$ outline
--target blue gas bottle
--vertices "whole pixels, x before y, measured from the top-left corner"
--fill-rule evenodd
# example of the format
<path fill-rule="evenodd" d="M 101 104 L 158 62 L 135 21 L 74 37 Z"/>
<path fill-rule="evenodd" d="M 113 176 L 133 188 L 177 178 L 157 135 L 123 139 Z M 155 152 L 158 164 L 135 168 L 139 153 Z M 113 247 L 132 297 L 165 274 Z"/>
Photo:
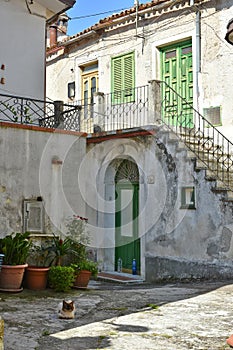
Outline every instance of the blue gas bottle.
<path fill-rule="evenodd" d="M 132 264 L 132 274 L 135 275 L 136 275 L 137 271 L 136 259 L 133 259 Z"/>

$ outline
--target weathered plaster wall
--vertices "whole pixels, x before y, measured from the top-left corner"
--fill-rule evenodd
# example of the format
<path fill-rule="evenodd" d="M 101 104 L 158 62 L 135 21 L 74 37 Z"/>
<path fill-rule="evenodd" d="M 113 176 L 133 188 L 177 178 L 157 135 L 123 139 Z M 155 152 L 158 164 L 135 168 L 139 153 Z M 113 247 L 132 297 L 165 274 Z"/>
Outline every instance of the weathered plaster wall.
<path fill-rule="evenodd" d="M 219 129 L 232 141 L 233 120 L 232 116 L 233 104 L 231 92 L 233 69 L 233 50 L 231 45 L 227 43 L 224 39 L 226 32 L 226 25 L 233 16 L 233 1 L 229 0 L 224 1 L 215 1 L 207 3 L 201 14 L 201 66 L 200 81 L 202 85 L 200 89 L 200 107 L 203 108 L 215 107 L 220 106 L 223 127 Z"/>
<path fill-rule="evenodd" d="M 86 145 L 86 139 L 77 133 L 71 133 L 59 131 L 45 131 L 41 128 L 31 128 L 2 124 L 0 127 L 0 152 L 1 156 L 0 169 L 0 231 L 2 236 L 13 231 L 21 231 L 23 228 L 22 208 L 24 199 L 35 199 L 42 197 L 46 215 L 45 226 L 45 233 L 51 233 L 51 229 L 64 230 L 64 222 L 68 216 L 75 214 L 85 216 L 85 205 L 79 189 L 78 174 L 80 164 L 85 155 Z"/>
<path fill-rule="evenodd" d="M 111 91 L 111 58 L 115 56 L 133 51 L 135 52 L 136 86 L 146 85 L 150 79 L 161 79 L 159 47 L 192 38 L 193 54 L 194 105 L 203 114 L 203 108 L 221 106 L 221 115 L 223 127 L 219 127 L 228 138 L 232 140 L 232 120 L 233 100 L 231 96 L 231 91 L 233 68 L 233 49 L 224 39 L 226 32 L 226 25 L 233 16 L 233 0 L 218 1 L 212 0 L 206 0 L 199 6 L 200 12 L 200 55 L 201 63 L 199 71 L 198 64 L 198 59 L 196 55 L 199 44 L 196 31 L 197 25 L 196 8 L 188 5 L 175 7 L 171 10 L 154 14 L 145 14 L 144 19 L 139 19 L 137 31 L 133 18 L 125 24 L 113 25 L 100 34 L 94 32 L 85 36 L 83 40 L 78 39 L 77 43 L 69 46 L 68 52 L 62 56 L 63 50 L 52 54 L 48 57 L 47 72 L 48 77 L 47 84 L 47 94 L 49 98 L 67 101 L 67 83 L 74 80 L 76 84 L 76 100 L 81 99 L 81 67 L 91 62 L 98 61 L 99 79 L 99 91 L 106 93 Z"/>
<path fill-rule="evenodd" d="M 98 259 L 102 260 L 105 269 L 114 270 L 114 257 L 115 229 L 114 176 L 116 169 L 111 166 L 113 159 L 126 158 L 134 160 L 138 166 L 140 173 L 139 208 L 139 234 L 141 238 L 141 258 L 142 274 L 148 280 L 153 280 L 171 277 L 176 278 L 201 277 L 187 267 L 195 264 L 197 272 L 200 264 L 204 269 L 199 271 L 200 275 L 208 271 L 208 278 L 213 273 L 226 265 L 232 265 L 233 249 L 233 242 L 232 238 L 233 230 L 233 204 L 224 201 L 225 193 L 214 193 L 215 182 L 205 180 L 205 170 L 195 171 L 195 163 L 188 155 L 183 146 L 178 143 L 176 139 L 170 139 L 167 131 L 159 130 L 156 135 L 105 141 L 99 144 L 89 146 L 87 155 L 88 159 L 89 173 L 93 175 L 93 179 L 88 179 L 93 185 L 92 190 L 87 186 L 87 196 L 90 201 L 90 206 L 95 209 L 92 213 L 92 222 L 95 227 L 96 247 L 98 247 Z M 181 188 L 186 186 L 194 186 L 196 194 L 196 209 L 181 209 Z M 157 267 L 160 260 L 167 262 L 161 270 Z M 181 267 L 177 270 L 172 263 L 174 259 Z M 215 269 L 207 269 L 215 263 Z"/>

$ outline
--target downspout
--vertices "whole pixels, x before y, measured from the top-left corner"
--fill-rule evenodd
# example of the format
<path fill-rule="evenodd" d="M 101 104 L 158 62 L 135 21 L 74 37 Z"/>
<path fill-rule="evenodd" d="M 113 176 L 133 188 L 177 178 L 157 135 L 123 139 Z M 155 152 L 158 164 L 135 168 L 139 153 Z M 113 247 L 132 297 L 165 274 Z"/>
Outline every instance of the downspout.
<path fill-rule="evenodd" d="M 139 4 L 138 0 L 136 0 L 134 1 L 134 5 L 136 8 L 136 38 L 137 36 L 138 22 L 138 8 Z"/>
<path fill-rule="evenodd" d="M 45 30 L 44 35 L 45 39 L 45 43 L 44 58 L 44 101 L 46 101 L 46 88 L 47 78 L 46 74 L 47 66 L 46 54 L 47 48 L 47 30 L 46 21 L 45 23 L 45 28 L 44 28 Z"/>
<path fill-rule="evenodd" d="M 199 109 L 199 96 L 200 92 L 199 87 L 199 74 L 201 70 L 200 60 L 201 50 L 201 43 L 200 30 L 201 20 L 200 11 L 197 6 L 196 9 L 195 27 L 196 37 L 196 54 L 195 58 L 196 62 L 196 73 L 195 71 L 196 79 L 196 84 L 195 88 L 196 92 L 196 105 L 198 111 Z M 194 4 L 195 0 L 190 0 L 190 6 L 194 6 Z"/>
<path fill-rule="evenodd" d="M 201 41 L 200 32 L 201 18 L 201 14 L 199 9 L 197 9 L 196 14 L 196 90 L 197 108 L 198 112 L 199 110 L 199 97 L 200 93 L 199 86 L 199 74 L 201 70 L 200 57 L 201 59 Z"/>

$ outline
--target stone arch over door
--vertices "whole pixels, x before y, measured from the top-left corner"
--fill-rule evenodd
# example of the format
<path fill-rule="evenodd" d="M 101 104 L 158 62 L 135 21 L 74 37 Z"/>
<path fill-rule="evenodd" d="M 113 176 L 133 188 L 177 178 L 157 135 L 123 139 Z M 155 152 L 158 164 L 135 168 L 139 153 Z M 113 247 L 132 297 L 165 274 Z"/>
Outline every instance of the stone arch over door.
<path fill-rule="evenodd" d="M 140 272 L 140 241 L 138 233 L 139 196 L 139 170 L 137 164 L 130 158 L 117 158 L 112 161 L 106 173 L 106 182 L 105 180 L 107 196 L 115 199 L 115 212 L 112 213 L 111 220 L 114 224 L 115 230 L 114 245 L 115 245 L 113 253 L 114 257 L 112 262 L 116 271 L 117 269 L 117 262 L 120 257 L 122 260 L 122 272 L 131 272 L 132 264 L 132 260 L 136 258 L 137 264 L 137 271 Z"/>

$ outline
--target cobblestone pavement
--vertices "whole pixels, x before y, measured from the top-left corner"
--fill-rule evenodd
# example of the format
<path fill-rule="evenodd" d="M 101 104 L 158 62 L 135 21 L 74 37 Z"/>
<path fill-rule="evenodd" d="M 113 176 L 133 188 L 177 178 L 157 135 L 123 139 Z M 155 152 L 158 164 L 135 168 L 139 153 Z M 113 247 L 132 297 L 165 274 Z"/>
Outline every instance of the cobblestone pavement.
<path fill-rule="evenodd" d="M 27 290 L 17 294 L 8 294 L 0 293 L 0 314 L 5 321 L 4 350 L 29 350 L 33 349 L 42 350 L 86 350 L 90 349 L 137 350 L 185 350 L 189 349 L 216 350 L 230 349 L 225 340 L 233 333 L 233 282 L 223 283 L 203 283 L 152 285 L 122 285 L 111 283 L 92 281 L 88 290 L 73 290 L 68 294 L 56 293 L 50 290 L 37 293 Z M 62 320 L 57 318 L 56 310 L 59 302 L 64 299 L 74 299 L 77 310 L 75 320 Z"/>

